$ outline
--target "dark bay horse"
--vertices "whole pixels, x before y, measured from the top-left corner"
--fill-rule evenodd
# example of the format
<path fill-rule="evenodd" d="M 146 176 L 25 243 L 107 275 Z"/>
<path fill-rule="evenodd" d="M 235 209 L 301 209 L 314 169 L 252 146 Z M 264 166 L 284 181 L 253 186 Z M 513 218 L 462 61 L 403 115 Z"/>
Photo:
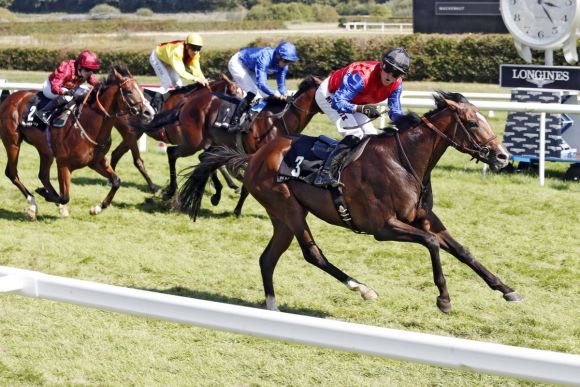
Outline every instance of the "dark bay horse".
<path fill-rule="evenodd" d="M 370 234 L 380 241 L 394 241 L 418 243 L 427 248 L 430 254 L 435 284 L 439 291 L 436 304 L 445 314 L 451 310 L 451 303 L 440 260 L 440 249 L 447 251 L 476 272 L 492 289 L 500 291 L 506 301 L 521 301 L 520 296 L 474 258 L 470 252 L 455 240 L 432 210 L 433 200 L 430 181 L 432 170 L 450 145 L 497 170 L 507 165 L 509 156 L 483 115 L 459 93 L 438 92 L 435 97 L 437 107 L 420 118 L 415 115 L 408 115 L 409 127 L 401 130 L 400 136 L 384 133 L 370 137 L 368 142 L 363 141 L 360 146 L 367 144 L 361 154 L 343 169 L 341 178 L 344 202 L 358 231 Z M 225 163 L 234 172 L 246 166 L 243 178 L 244 185 L 266 210 L 273 225 L 273 236 L 259 259 L 268 310 L 277 310 L 273 281 L 273 273 L 281 254 L 287 250 L 294 236 L 298 241 L 306 261 L 328 273 L 367 300 L 379 297 L 373 289 L 351 277 L 329 262 L 315 242 L 305 218 L 309 212 L 331 224 L 346 227 L 334 206 L 330 191 L 293 180 L 276 183 L 279 166 L 291 145 L 291 138 L 282 135 L 261 148 L 254 155 L 242 155 L 227 148 L 208 151 L 198 167 L 191 172 L 182 192 L 182 206 L 195 220 L 203 191 L 197 189 L 207 181 L 207 174 L 217 165 Z"/>
<path fill-rule="evenodd" d="M 5 174 L 15 184 L 30 203 L 26 213 L 34 220 L 37 215 L 36 199 L 20 180 L 17 169 L 20 147 L 23 141 L 30 143 L 37 149 L 40 157 L 40 168 L 38 176 L 44 186 L 35 191 L 48 201 L 58 204 L 61 216 L 68 216 L 67 204 L 69 199 L 71 172 L 82 167 L 88 166 L 110 181 L 111 189 L 102 203 L 91 209 L 91 214 L 97 214 L 109 206 L 120 185 L 120 180 L 109 164 L 105 156 L 111 145 L 111 131 L 117 116 L 130 115 L 137 117 L 144 122 L 151 121 L 154 111 L 145 99 L 137 82 L 126 68 L 119 66 L 113 66 L 110 71 L 108 77 L 93 88 L 83 104 L 78 119 L 73 113 L 64 127 L 41 130 L 31 127 L 25 127 L 21 125 L 25 109 L 30 99 L 36 95 L 37 91 L 21 91 L 11 94 L 0 106 L 0 135 L 6 149 L 8 158 Z M 50 181 L 50 167 L 56 157 L 60 194 L 55 190 Z"/>
<path fill-rule="evenodd" d="M 226 145 L 230 147 L 236 147 L 245 153 L 252 154 L 265 144 L 280 135 L 295 134 L 301 133 L 311 120 L 315 114 L 321 112 L 314 98 L 318 87 L 322 80 L 314 76 L 309 76 L 300 83 L 296 92 L 286 104 L 274 103 L 269 103 L 254 119 L 247 134 L 243 135 L 239 134 L 234 135 L 220 131 L 213 131 L 214 144 Z M 244 202 L 248 195 L 248 191 L 242 186 L 239 200 L 234 210 L 234 214 L 239 217 Z M 213 205 L 217 205 L 221 197 L 221 187 L 214 185 L 216 191 L 211 200 Z"/>
<path fill-rule="evenodd" d="M 115 122 L 114 125 L 122 136 L 122 142 L 111 152 L 111 166 L 116 169 L 117 164 L 126 152 L 131 151 L 134 164 L 146 181 L 150 191 L 154 193 L 159 189 L 152 181 L 146 170 L 145 165 L 141 157 L 137 142 L 144 132 L 131 122 L 132 118 L 125 116 L 119 116 Z M 201 84 L 197 83 L 180 88 L 171 92 L 167 98 L 163 103 L 162 112 L 168 112 L 184 104 L 185 100 L 201 93 L 219 92 L 230 95 L 241 95 L 241 90 L 237 84 L 232 81 L 226 76 L 222 75 L 220 79 L 209 83 L 209 88 L 204 88 Z M 186 147 L 192 142 L 187 139 L 192 137 L 191 128 L 186 121 L 182 123 L 177 123 L 159 127 L 154 130 L 149 130 L 146 134 L 155 139 L 161 141 L 177 146 L 183 145 Z M 168 155 L 170 167 L 175 164 L 175 147 L 170 147 L 171 150 L 168 149 Z M 235 189 L 237 187 L 227 173 L 225 176 L 229 186 Z M 187 150 L 181 150 L 180 154 L 187 155 Z M 218 185 L 221 185 L 218 180 Z"/>

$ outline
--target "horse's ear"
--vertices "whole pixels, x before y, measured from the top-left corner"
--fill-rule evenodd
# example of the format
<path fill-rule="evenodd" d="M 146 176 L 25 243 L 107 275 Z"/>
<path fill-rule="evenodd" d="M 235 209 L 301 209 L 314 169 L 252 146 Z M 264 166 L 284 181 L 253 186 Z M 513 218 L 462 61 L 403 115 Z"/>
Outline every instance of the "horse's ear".
<path fill-rule="evenodd" d="M 226 75 L 228 74 L 222 73 L 221 75 L 222 79 L 223 79 L 229 83 L 232 83 L 232 80 Z"/>
<path fill-rule="evenodd" d="M 114 66 L 113 69 L 113 73 L 116 78 L 119 79 L 122 77 L 121 73 L 118 71 L 116 66 Z"/>
<path fill-rule="evenodd" d="M 445 99 L 445 101 L 448 107 L 453 110 L 455 111 L 459 111 L 460 109 L 459 105 L 457 102 L 447 99 Z"/>

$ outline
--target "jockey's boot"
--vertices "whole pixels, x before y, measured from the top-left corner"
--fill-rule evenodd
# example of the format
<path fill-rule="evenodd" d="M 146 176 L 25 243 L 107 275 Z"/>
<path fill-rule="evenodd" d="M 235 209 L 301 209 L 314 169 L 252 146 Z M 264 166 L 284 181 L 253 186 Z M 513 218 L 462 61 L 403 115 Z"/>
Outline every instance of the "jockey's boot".
<path fill-rule="evenodd" d="M 244 98 L 240 102 L 237 106 L 228 128 L 228 133 L 233 133 L 240 129 L 240 119 L 247 109 L 254 98 L 255 98 L 256 94 L 252 92 L 248 92 Z"/>
<path fill-rule="evenodd" d="M 53 99 L 41 109 L 36 111 L 36 115 L 44 124 L 48 125 L 50 120 L 51 112 L 64 105 L 68 102 L 64 96 L 60 95 Z"/>
<path fill-rule="evenodd" d="M 319 187 L 331 186 L 336 187 L 340 185 L 339 180 L 335 177 L 347 154 L 350 148 L 360 140 L 354 136 L 347 136 L 340 142 L 339 142 L 327 158 L 323 166 L 319 171 L 312 184 Z"/>

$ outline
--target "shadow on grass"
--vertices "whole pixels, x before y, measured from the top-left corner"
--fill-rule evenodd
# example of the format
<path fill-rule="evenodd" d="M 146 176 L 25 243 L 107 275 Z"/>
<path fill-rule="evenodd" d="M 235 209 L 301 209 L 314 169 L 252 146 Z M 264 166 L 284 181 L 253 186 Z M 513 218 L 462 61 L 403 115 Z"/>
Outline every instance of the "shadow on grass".
<path fill-rule="evenodd" d="M 72 185 L 86 186 L 93 185 L 106 187 L 108 190 L 111 186 L 108 184 L 108 180 L 103 177 L 97 177 L 93 178 L 87 177 L 75 177 L 71 178 Z M 121 178 L 121 185 L 120 189 L 127 188 L 132 188 L 148 193 L 150 192 L 148 187 L 145 183 L 141 184 L 136 183 L 129 181 L 124 181 L 122 176 L 118 176 Z"/>
<path fill-rule="evenodd" d="M 16 221 L 29 222 L 34 222 L 29 219 L 25 213 L 24 206 L 22 211 L 12 211 L 4 209 L 0 209 L 0 218 L 3 219 Z M 55 215 L 48 215 L 45 213 L 38 213 L 38 220 L 46 222 L 52 222 L 60 218 L 59 216 Z M 59 210 L 54 207 L 50 206 L 49 208 L 53 208 L 55 213 Z"/>
<path fill-rule="evenodd" d="M 163 290 L 146 288 L 139 288 L 143 290 L 189 298 L 217 302 L 234 305 L 263 309 L 265 308 L 265 304 L 261 303 L 249 302 L 240 298 L 224 296 L 224 295 L 201 291 L 193 290 L 179 286 Z M 282 312 L 308 316 L 322 318 L 328 317 L 328 314 L 322 311 L 308 308 L 296 308 L 281 306 L 279 304 L 279 308 Z"/>

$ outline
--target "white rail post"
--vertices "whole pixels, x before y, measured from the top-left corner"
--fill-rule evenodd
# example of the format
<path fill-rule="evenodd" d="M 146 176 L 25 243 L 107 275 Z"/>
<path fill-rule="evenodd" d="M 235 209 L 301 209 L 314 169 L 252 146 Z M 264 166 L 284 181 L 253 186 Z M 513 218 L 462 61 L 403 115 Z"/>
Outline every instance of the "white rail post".
<path fill-rule="evenodd" d="M 138 148 L 140 152 L 144 152 L 147 151 L 147 136 L 146 134 L 142 134 L 140 138 L 138 140 Z"/>

